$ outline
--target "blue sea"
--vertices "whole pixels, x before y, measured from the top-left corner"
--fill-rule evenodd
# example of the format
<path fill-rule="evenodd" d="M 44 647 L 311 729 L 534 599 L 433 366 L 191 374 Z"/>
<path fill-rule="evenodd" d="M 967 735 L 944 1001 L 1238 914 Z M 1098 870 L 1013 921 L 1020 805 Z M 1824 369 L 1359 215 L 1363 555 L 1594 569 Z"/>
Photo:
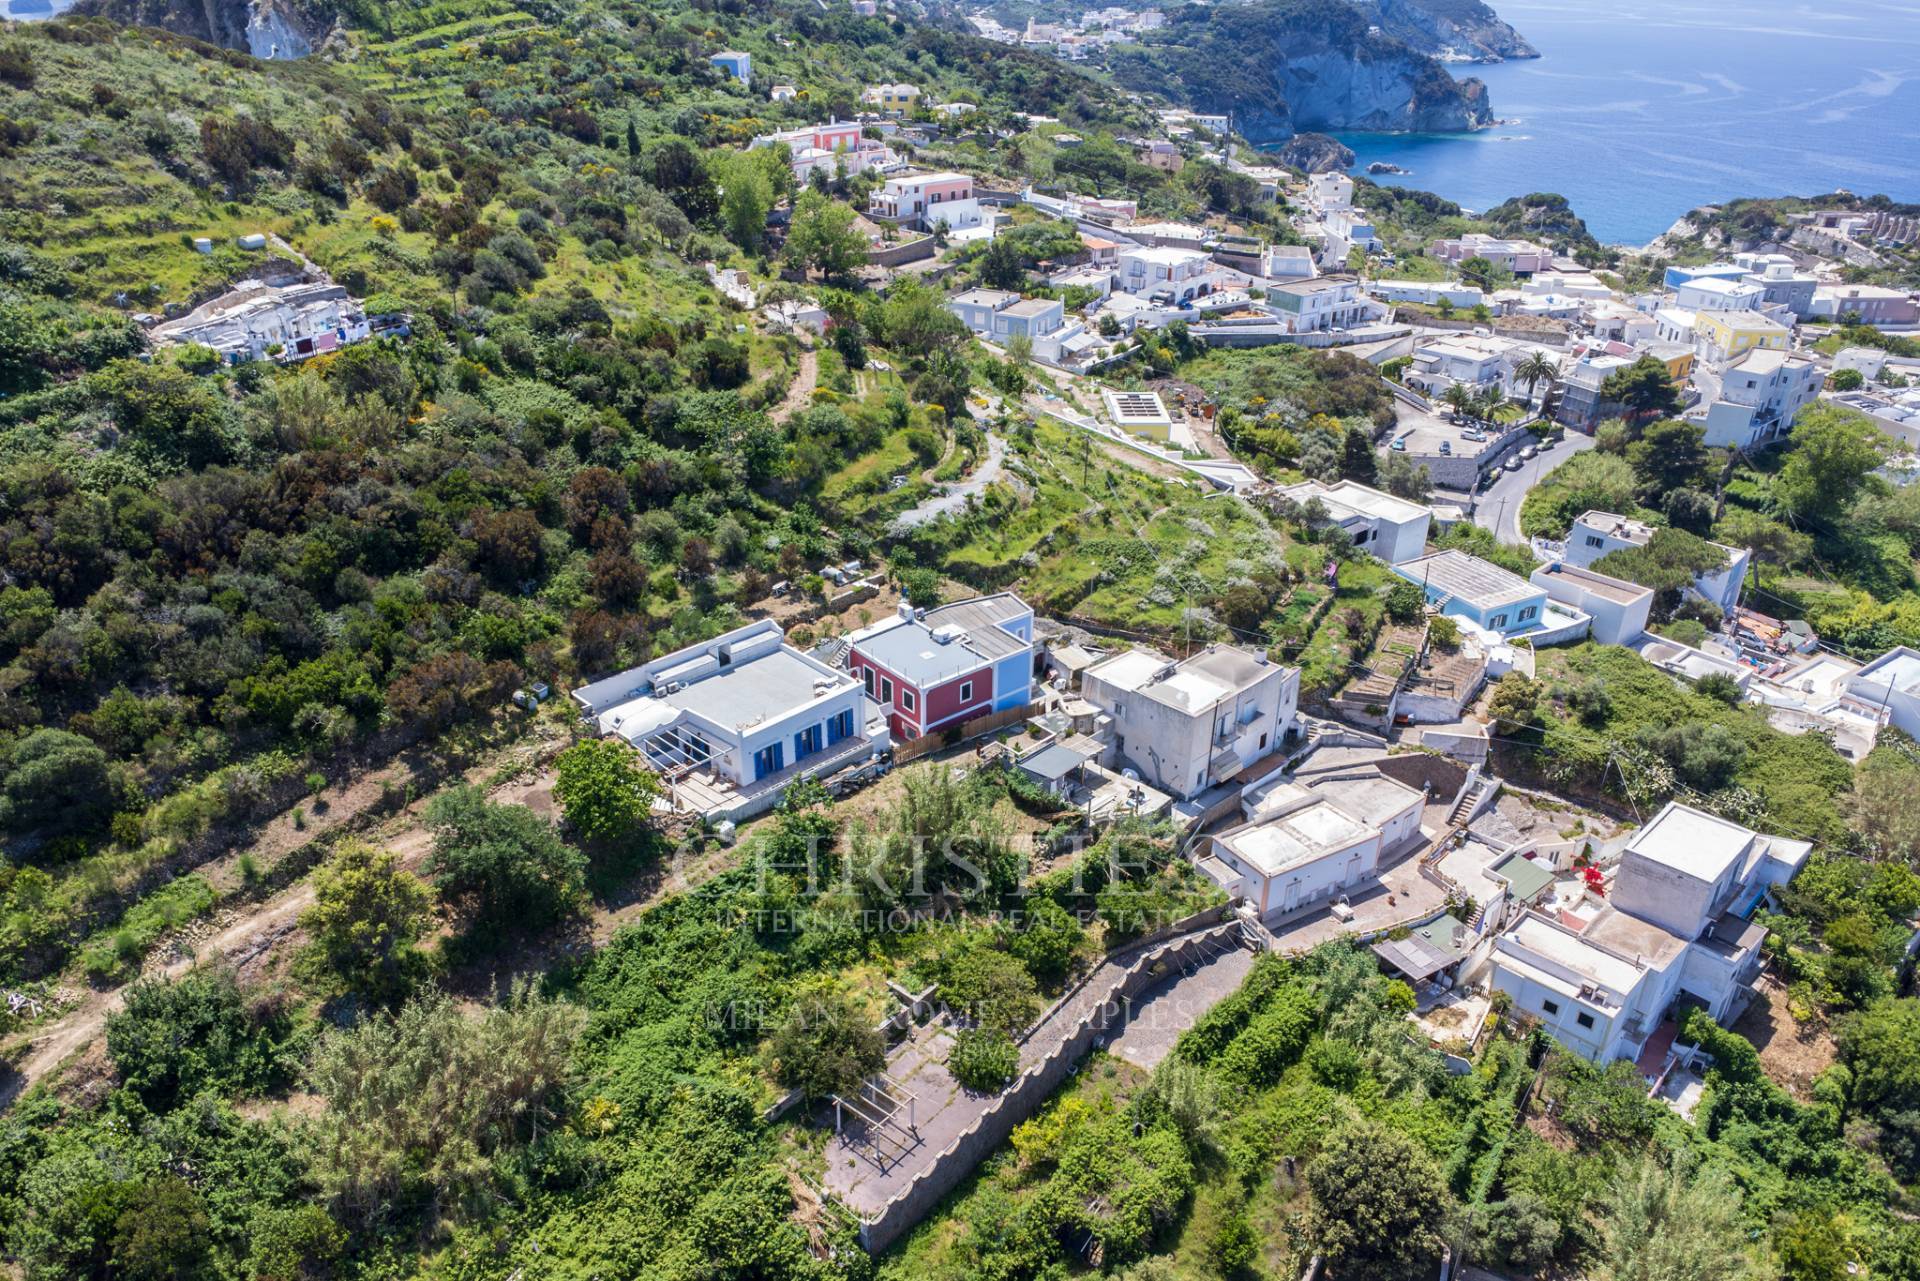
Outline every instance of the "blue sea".
<path fill-rule="evenodd" d="M 1393 162 L 1412 172 L 1374 179 L 1432 191 L 1479 212 L 1515 195 L 1542 190 L 1563 194 L 1603 242 L 1643 244 L 1693 207 L 1739 196 L 1812 195 L 1842 189 L 1920 203 L 1920 0 L 1754 0 L 1736 6 L 1690 0 L 1491 0 L 1496 10 L 1543 54 L 1539 59 L 1484 66 L 1455 64 L 1455 75 L 1486 81 L 1493 111 L 1507 123 L 1470 135 L 1340 134 L 1357 155 L 1356 174 L 1372 161 Z"/>

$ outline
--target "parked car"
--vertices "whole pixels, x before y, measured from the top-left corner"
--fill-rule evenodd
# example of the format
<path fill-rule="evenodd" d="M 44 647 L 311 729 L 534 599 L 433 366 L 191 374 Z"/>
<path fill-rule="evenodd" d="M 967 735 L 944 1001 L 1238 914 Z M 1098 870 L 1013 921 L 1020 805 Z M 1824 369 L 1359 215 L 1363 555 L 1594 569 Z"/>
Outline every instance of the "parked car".
<path fill-rule="evenodd" d="M 1407 448 L 1407 439 L 1404 435 L 1394 439 L 1391 443 L 1390 448 L 1395 451 L 1400 451 L 1404 452 Z"/>
<path fill-rule="evenodd" d="M 1520 458 L 1524 461 L 1530 461 L 1538 455 L 1539 451 L 1537 446 L 1533 445 L 1527 445 L 1520 452 Z"/>
<path fill-rule="evenodd" d="M 1451 442 L 1443 441 L 1439 445 L 1439 453 L 1444 456 L 1450 456 L 1452 452 L 1452 447 Z"/>

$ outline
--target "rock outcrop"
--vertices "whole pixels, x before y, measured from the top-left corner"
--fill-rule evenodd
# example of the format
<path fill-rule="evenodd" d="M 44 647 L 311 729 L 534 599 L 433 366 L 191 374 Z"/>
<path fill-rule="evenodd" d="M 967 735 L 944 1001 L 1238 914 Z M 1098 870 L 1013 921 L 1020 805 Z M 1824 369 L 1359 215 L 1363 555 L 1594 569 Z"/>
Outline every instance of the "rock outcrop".
<path fill-rule="evenodd" d="M 1238 132 L 1257 145 L 1278 145 L 1303 132 L 1345 130 L 1396 132 L 1462 132 L 1492 123 L 1485 86 L 1477 79 L 1455 80 L 1440 61 L 1370 27 L 1367 11 L 1341 0 L 1256 0 L 1249 5 L 1183 8 L 1148 44 L 1115 52 L 1114 73 L 1129 88 L 1164 93 L 1202 111 L 1232 114 Z"/>
<path fill-rule="evenodd" d="M 1356 159 L 1355 153 L 1337 140 L 1324 134 L 1308 132 L 1294 135 L 1276 154 L 1282 163 L 1309 174 L 1343 171 L 1352 167 Z"/>
<path fill-rule="evenodd" d="M 1422 52 L 1455 61 L 1497 62 L 1509 59 L 1539 57 L 1538 52 L 1491 8 L 1478 0 L 1362 0 L 1383 32 Z"/>
<path fill-rule="evenodd" d="M 155 27 L 265 59 L 294 59 L 308 56 L 324 40 L 331 24 L 325 16 L 289 0 L 77 0 L 72 12 L 105 17 L 127 25 Z"/>

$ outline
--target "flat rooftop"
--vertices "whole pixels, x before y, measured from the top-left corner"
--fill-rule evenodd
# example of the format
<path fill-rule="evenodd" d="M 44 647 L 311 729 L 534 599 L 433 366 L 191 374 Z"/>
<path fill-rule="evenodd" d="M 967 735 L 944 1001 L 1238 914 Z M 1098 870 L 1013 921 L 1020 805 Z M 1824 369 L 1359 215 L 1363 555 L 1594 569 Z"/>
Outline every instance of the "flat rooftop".
<path fill-rule="evenodd" d="M 1653 534 L 1653 527 L 1644 522 L 1615 513 L 1591 509 L 1578 518 L 1576 523 L 1601 531 L 1614 538 L 1639 544 L 1647 542 Z"/>
<path fill-rule="evenodd" d="M 1608 949 L 1621 956 L 1643 963 L 1650 968 L 1664 970 L 1686 950 L 1687 941 L 1657 925 L 1620 911 L 1609 904 L 1582 930 L 1582 940 Z"/>
<path fill-rule="evenodd" d="M 1404 577 L 1481 608 L 1489 608 L 1519 603 L 1543 595 L 1542 590 L 1509 571 L 1460 551 L 1449 549 L 1405 562 L 1394 569 Z"/>
<path fill-rule="evenodd" d="M 1109 414 L 1118 425 L 1171 423 L 1171 415 L 1158 393 L 1141 391 L 1121 391 L 1107 390 L 1102 393 Z"/>
<path fill-rule="evenodd" d="M 784 646 L 723 669 L 670 694 L 654 696 L 654 700 L 720 726 L 737 730 L 780 717 L 817 699 L 855 684 L 850 676 L 807 659 L 792 648 Z M 815 692 L 815 681 L 831 680 L 831 688 Z"/>
<path fill-rule="evenodd" d="M 1585 593 L 1621 604 L 1632 605 L 1653 595 L 1652 589 L 1564 562 L 1544 566 L 1544 571 L 1551 576 L 1577 584 Z"/>
<path fill-rule="evenodd" d="M 1086 669 L 1085 673 L 1116 687 L 1137 693 L 1183 712 L 1196 712 L 1252 686 L 1275 667 L 1261 657 L 1233 646 L 1215 645 L 1178 663 L 1152 650 L 1131 650 L 1106 658 Z"/>
<path fill-rule="evenodd" d="M 901 621 L 898 625 L 861 638 L 854 642 L 860 653 L 898 675 L 925 687 L 971 672 L 1022 647 L 1020 642 L 993 627 L 943 642 L 935 638 L 932 629 L 920 621 Z M 993 640 L 995 634 L 1005 642 L 1004 647 Z"/>
<path fill-rule="evenodd" d="M 1364 778 L 1333 778 L 1316 781 L 1310 785 L 1311 795 L 1332 803 L 1349 815 L 1372 826 L 1381 826 L 1413 805 L 1423 804 L 1426 798 L 1423 793 L 1384 775 L 1375 773 Z"/>
<path fill-rule="evenodd" d="M 1890 651 L 1861 669 L 1855 678 L 1858 683 L 1886 688 L 1890 687 L 1901 692 L 1913 692 L 1920 684 L 1920 653 L 1904 646 Z"/>
<path fill-rule="evenodd" d="M 1038 298 L 1020 301 L 1005 308 L 1003 314 L 1010 316 L 1026 318 L 1041 316 L 1060 308 L 1061 304 L 1057 300 Z"/>
<path fill-rule="evenodd" d="M 1265 820 L 1218 838 L 1225 847 L 1268 877 L 1352 847 L 1375 834 L 1370 826 L 1322 800 L 1276 818 Z"/>
<path fill-rule="evenodd" d="M 1283 492 L 1300 503 L 1317 496 L 1335 517 L 1351 514 L 1405 523 L 1431 514 L 1427 507 L 1394 496 L 1350 480 L 1344 480 L 1332 485 L 1311 481 L 1289 487 Z"/>
<path fill-rule="evenodd" d="M 955 304 L 977 306 L 985 306 L 997 309 L 1009 305 L 1019 298 L 1018 294 L 1010 291 L 982 288 L 968 290 L 953 297 L 950 301 Z"/>
<path fill-rule="evenodd" d="M 1656 863 L 1709 883 L 1715 881 L 1728 867 L 1743 857 L 1755 838 L 1756 833 L 1730 821 L 1672 801 L 1662 811 L 1629 838 L 1626 849 Z"/>
<path fill-rule="evenodd" d="M 1621 997 L 1631 994 L 1642 979 L 1642 971 L 1630 961 L 1534 913 L 1528 913 L 1495 945 L 1498 951 L 1509 956 L 1508 942 L 1535 954 Z M 1547 971 L 1529 967 L 1531 973 L 1546 985 L 1568 996 L 1577 995 L 1579 985 Z"/>

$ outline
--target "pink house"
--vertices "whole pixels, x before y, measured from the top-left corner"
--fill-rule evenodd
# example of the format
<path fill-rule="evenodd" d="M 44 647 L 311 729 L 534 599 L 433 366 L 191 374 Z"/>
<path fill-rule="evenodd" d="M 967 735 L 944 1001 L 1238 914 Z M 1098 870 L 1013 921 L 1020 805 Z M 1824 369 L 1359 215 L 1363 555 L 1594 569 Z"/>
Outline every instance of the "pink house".
<path fill-rule="evenodd" d="M 1531 274 L 1552 269 L 1553 255 L 1551 250 L 1529 241 L 1503 239 L 1480 233 L 1471 233 L 1457 238 L 1437 240 L 1428 249 L 1429 256 L 1448 263 L 1457 264 L 1473 257 L 1480 257 L 1517 274 Z"/>
<path fill-rule="evenodd" d="M 797 183 L 810 182 L 813 171 L 818 168 L 829 178 L 858 175 L 870 169 L 895 164 L 896 158 L 883 142 L 864 138 L 860 123 L 831 121 L 824 124 L 809 125 L 756 137 L 749 145 L 749 149 L 784 144 L 789 148 L 793 172 Z"/>
<path fill-rule="evenodd" d="M 867 698 L 880 705 L 897 740 L 916 738 L 992 712 L 1024 706 L 1031 701 L 1034 660 L 1032 609 L 1009 592 L 920 611 L 903 603 L 899 615 L 848 636 L 847 669 L 863 684 Z"/>
<path fill-rule="evenodd" d="M 900 175 L 887 179 L 883 187 L 872 194 L 868 213 L 894 221 L 909 221 L 938 216 L 940 205 L 974 201 L 974 183 L 970 176 L 954 172 Z"/>

